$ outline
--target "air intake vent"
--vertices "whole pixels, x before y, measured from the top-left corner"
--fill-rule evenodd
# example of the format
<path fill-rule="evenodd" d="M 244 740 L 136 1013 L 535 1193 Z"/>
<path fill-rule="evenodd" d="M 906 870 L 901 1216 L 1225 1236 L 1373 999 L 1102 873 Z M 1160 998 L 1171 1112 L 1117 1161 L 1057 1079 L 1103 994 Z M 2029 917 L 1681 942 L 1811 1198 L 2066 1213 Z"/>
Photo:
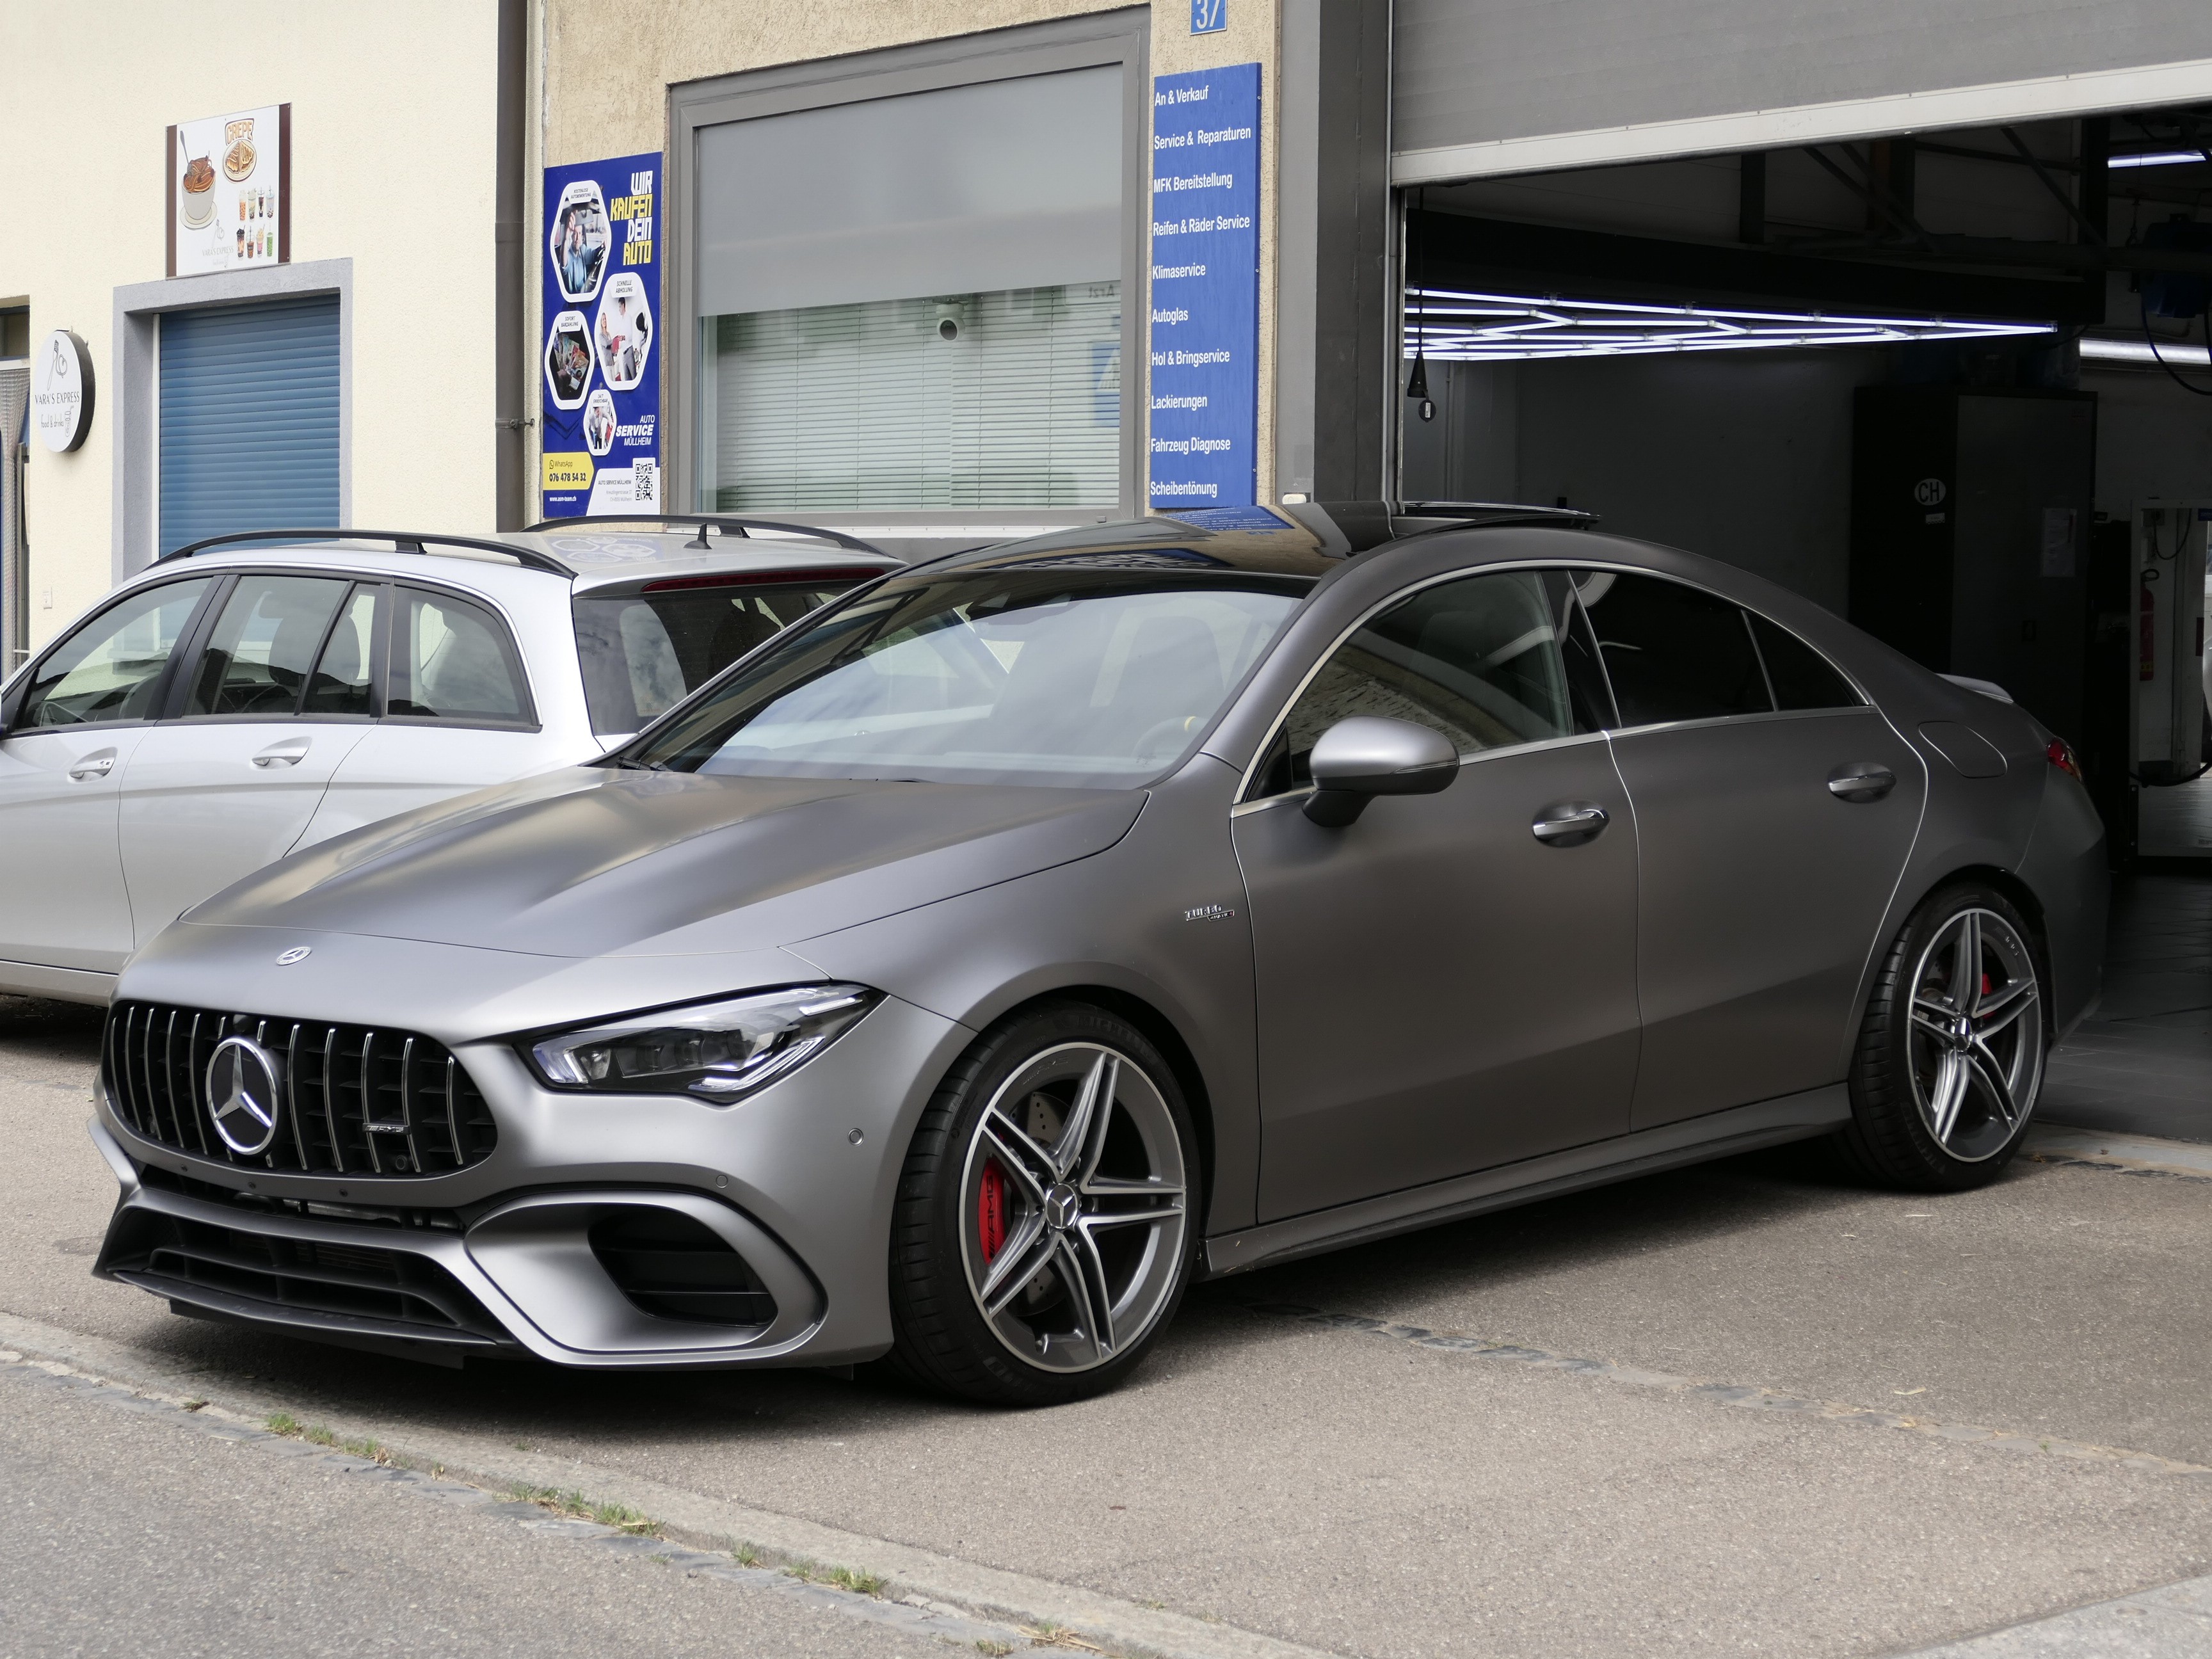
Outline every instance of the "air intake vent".
<path fill-rule="evenodd" d="M 452 1053 L 434 1040 L 408 1032 L 129 1002 L 111 1008 L 104 1035 L 103 1078 L 118 1114 L 138 1135 L 179 1151 L 246 1168 L 368 1178 L 448 1173 L 482 1162 L 496 1145 L 496 1126 L 481 1094 Z M 210 1111 L 209 1068 L 217 1047 L 231 1037 L 247 1037 L 266 1058 L 276 1085 L 273 1138 L 258 1152 L 241 1153 L 218 1129 Z"/>
<path fill-rule="evenodd" d="M 106 1252 L 104 1268 L 119 1278 L 162 1295 L 246 1316 L 408 1336 L 511 1344 L 512 1339 L 466 1289 L 436 1262 L 407 1251 L 280 1237 L 141 1211 L 130 1213 Z"/>
<path fill-rule="evenodd" d="M 611 1279 L 635 1307 L 653 1316 L 689 1322 L 734 1326 L 766 1326 L 776 1317 L 776 1304 L 742 1256 L 703 1223 L 681 1212 L 636 1205 L 597 1220 L 589 1231 L 590 1244 Z"/>

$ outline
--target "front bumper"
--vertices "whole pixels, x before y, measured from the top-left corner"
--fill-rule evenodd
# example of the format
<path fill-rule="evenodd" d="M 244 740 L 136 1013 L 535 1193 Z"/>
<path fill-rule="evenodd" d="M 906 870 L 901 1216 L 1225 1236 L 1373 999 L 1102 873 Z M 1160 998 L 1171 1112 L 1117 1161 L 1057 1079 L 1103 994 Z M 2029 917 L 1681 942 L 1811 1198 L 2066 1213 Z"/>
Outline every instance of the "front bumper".
<path fill-rule="evenodd" d="M 167 1297 L 179 1311 L 282 1328 L 301 1336 L 440 1358 L 507 1354 L 584 1368 L 667 1369 L 850 1363 L 879 1355 L 891 1344 L 887 1278 L 890 1212 L 903 1152 L 935 1083 L 972 1035 L 954 1023 L 891 999 L 800 1071 L 734 1106 L 673 1097 L 606 1097 L 547 1091 L 503 1042 L 454 1045 L 499 1122 L 499 1145 L 484 1161 L 447 1176 L 384 1177 L 279 1174 L 197 1157 L 136 1135 L 101 1092 L 92 1132 L 123 1188 L 94 1272 Z M 596 1224 L 641 1212 L 690 1218 L 733 1249 L 774 1304 L 773 1317 L 741 1325 L 660 1316 L 623 1290 L 590 1239 Z"/>

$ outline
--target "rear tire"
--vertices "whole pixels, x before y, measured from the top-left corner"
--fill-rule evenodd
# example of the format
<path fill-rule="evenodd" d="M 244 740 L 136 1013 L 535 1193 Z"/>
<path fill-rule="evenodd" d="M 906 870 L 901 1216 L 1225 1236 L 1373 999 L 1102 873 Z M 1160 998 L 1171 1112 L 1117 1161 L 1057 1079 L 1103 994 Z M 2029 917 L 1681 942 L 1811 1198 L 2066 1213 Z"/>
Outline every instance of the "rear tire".
<path fill-rule="evenodd" d="M 890 1273 L 895 1341 L 889 1368 L 908 1381 L 937 1391 L 990 1405 L 1044 1406 L 1087 1398 L 1115 1388 L 1140 1361 L 1173 1316 L 1189 1277 L 1196 1236 L 1194 1194 L 1198 1166 L 1189 1115 L 1170 1067 L 1135 1027 L 1090 1005 L 1056 1001 L 1014 1016 L 988 1030 L 954 1067 L 924 1114 L 902 1168 L 893 1221 Z"/>
<path fill-rule="evenodd" d="M 1845 1160 L 1863 1176 L 1914 1191 L 1954 1191 L 1981 1186 L 1996 1178 L 2016 1152 L 2032 1117 L 2044 1074 L 2047 1026 L 2043 1016 L 2047 975 L 2032 926 L 2010 898 L 1983 883 L 1963 883 L 1941 889 L 1917 909 L 1885 958 L 1863 1020 L 1848 1079 L 1853 1119 L 1835 1138 Z"/>

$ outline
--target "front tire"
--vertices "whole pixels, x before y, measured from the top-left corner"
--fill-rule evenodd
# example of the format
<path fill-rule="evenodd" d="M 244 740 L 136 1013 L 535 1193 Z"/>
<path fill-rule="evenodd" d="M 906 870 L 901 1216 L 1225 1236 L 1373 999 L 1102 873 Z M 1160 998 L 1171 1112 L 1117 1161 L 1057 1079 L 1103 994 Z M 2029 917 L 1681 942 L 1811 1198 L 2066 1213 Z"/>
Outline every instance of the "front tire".
<path fill-rule="evenodd" d="M 954 1067 L 923 1116 L 901 1173 L 890 1261 L 896 1371 L 926 1388 L 986 1403 L 1035 1407 L 1083 1399 L 1113 1389 L 1138 1364 L 1171 1317 L 1189 1278 L 1194 1238 L 1193 1194 L 1197 1163 L 1189 1115 L 1170 1067 L 1135 1027 L 1088 1004 L 1052 1003 L 1013 1017 L 987 1031 Z"/>
<path fill-rule="evenodd" d="M 1892 947 L 1870 998 L 1849 1076 L 1853 1119 L 1837 1138 L 1846 1158 L 1863 1174 L 1915 1191 L 1963 1190 L 1994 1181 L 2019 1148 L 2039 1094 L 2047 1047 L 2042 957 L 2027 920 L 2005 895 L 1983 884 L 1963 884 L 1940 890 L 1919 908 Z"/>

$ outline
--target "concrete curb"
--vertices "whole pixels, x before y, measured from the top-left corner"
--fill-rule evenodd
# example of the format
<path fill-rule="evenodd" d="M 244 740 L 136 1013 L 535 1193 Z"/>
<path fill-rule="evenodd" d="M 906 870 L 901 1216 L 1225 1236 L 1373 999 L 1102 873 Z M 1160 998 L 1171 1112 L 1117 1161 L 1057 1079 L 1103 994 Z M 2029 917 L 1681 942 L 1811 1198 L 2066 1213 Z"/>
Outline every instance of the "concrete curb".
<path fill-rule="evenodd" d="M 2192 1659 L 2212 1650 L 2212 1577 L 2186 1580 L 2002 1628 L 1956 1642 L 1913 1650 L 1899 1659 Z"/>
<path fill-rule="evenodd" d="M 515 1449 L 489 1436 L 441 1433 L 317 1412 L 313 1417 L 343 1438 L 374 1439 L 404 1464 L 499 1492 L 515 1485 L 580 1491 L 594 1500 L 624 1504 L 662 1522 L 670 1539 L 700 1548 L 724 1551 L 742 1541 L 774 1565 L 845 1568 L 883 1577 L 890 1594 L 917 1604 L 998 1622 L 1068 1632 L 1106 1651 L 1141 1659 L 1335 1659 L 1322 1650 L 1180 1613 L 1143 1607 L 1066 1583 L 974 1564 L 920 1548 L 718 1499 L 629 1473 Z M 259 1431 L 270 1412 L 301 1413 L 301 1402 L 217 1373 L 173 1365 L 123 1344 L 0 1313 L 0 1345 L 39 1362 L 174 1404 L 206 1397 L 203 1413 Z"/>
<path fill-rule="evenodd" d="M 2045 1161 L 2090 1163 L 2118 1168 L 2147 1170 L 2212 1180 L 2212 1145 L 2143 1136 L 2115 1134 L 2057 1125 L 2032 1127 L 2021 1147 L 2026 1156 Z"/>

